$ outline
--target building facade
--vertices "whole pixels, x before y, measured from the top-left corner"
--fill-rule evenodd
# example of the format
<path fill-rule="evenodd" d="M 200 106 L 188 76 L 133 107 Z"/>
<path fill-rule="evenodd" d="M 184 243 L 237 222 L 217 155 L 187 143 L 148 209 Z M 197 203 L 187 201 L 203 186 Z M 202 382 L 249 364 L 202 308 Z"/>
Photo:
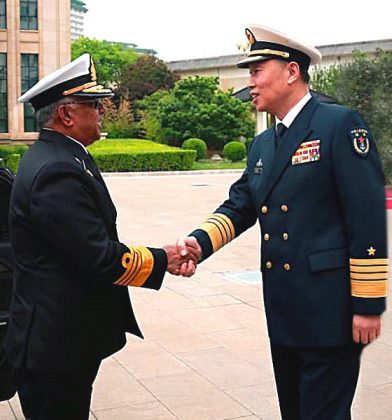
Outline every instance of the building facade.
<path fill-rule="evenodd" d="M 0 143 L 29 143 L 37 138 L 37 129 L 32 107 L 28 104 L 19 104 L 16 99 L 35 84 L 39 79 L 70 61 L 70 0 L 0 0 Z"/>
<path fill-rule="evenodd" d="M 71 42 L 84 35 L 84 15 L 88 10 L 84 1 L 78 0 L 71 0 L 70 28 L 71 32 Z"/>
<path fill-rule="evenodd" d="M 170 70 L 178 72 L 182 77 L 199 76 L 210 76 L 218 78 L 220 87 L 223 90 L 233 89 L 234 92 L 239 91 L 247 86 L 249 70 L 238 68 L 236 65 L 244 56 L 240 54 L 199 59 L 174 61 L 167 63 Z M 377 50 L 392 51 L 392 39 L 351 43 L 321 46 L 317 47 L 321 52 L 323 56 L 321 67 L 327 67 L 334 64 L 348 62 L 352 60 L 353 52 L 358 50 L 370 55 L 374 54 Z M 267 127 L 267 113 L 258 113 L 256 121 L 257 121 L 256 133 L 262 131 Z M 310 73 L 314 70 L 311 66 Z"/>

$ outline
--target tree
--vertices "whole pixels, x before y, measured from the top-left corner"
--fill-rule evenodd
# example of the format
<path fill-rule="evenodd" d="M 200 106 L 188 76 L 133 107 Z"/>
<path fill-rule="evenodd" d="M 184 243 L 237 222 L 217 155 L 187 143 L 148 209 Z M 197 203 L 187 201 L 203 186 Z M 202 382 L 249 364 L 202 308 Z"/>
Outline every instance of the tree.
<path fill-rule="evenodd" d="M 120 93 L 124 95 L 130 100 L 141 99 L 161 89 L 172 89 L 175 83 L 180 78 L 178 74 L 170 71 L 165 63 L 154 56 L 148 55 L 140 55 L 135 62 L 126 65 L 121 76 L 120 85 Z"/>
<path fill-rule="evenodd" d="M 139 102 L 139 107 L 142 111 L 142 122 L 145 128 L 147 136 L 155 133 L 155 140 L 167 143 L 176 146 L 180 146 L 184 140 L 194 137 L 203 139 L 210 149 L 222 149 L 225 144 L 230 141 L 253 137 L 255 124 L 250 106 L 233 97 L 231 92 L 224 92 L 218 88 L 218 79 L 211 77 L 196 77 L 179 80 L 173 89 L 167 92 L 159 91 Z"/>
<path fill-rule="evenodd" d="M 97 78 L 99 83 L 106 85 L 113 86 L 118 85 L 124 68 L 128 65 L 136 61 L 138 55 L 134 49 L 125 47 L 123 44 L 115 43 L 102 40 L 91 39 L 86 37 L 81 37 L 71 43 L 71 55 L 73 60 L 84 53 L 90 53 L 96 66 Z"/>
<path fill-rule="evenodd" d="M 105 99 L 105 110 L 106 110 L 103 121 L 103 131 L 108 133 L 106 138 L 133 138 L 138 136 L 138 125 L 134 121 L 131 105 L 129 101 L 125 99 L 120 99 L 117 105 L 110 99 Z"/>
<path fill-rule="evenodd" d="M 352 62 L 329 68 L 318 72 L 313 76 L 312 87 L 336 98 L 339 103 L 359 111 L 367 122 L 376 140 L 388 182 L 392 183 L 392 139 L 390 134 L 392 130 L 392 121 L 390 117 L 392 106 L 392 52 L 378 51 L 373 58 L 358 51 L 354 53 Z"/>

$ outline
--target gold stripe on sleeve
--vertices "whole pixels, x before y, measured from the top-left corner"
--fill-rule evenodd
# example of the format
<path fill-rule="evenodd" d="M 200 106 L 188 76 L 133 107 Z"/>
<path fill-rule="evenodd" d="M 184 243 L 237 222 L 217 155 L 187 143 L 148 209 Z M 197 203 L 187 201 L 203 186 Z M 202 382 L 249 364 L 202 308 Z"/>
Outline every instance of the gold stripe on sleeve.
<path fill-rule="evenodd" d="M 135 247 L 130 249 L 129 253 L 124 253 L 122 259 L 122 266 L 127 270 L 122 275 L 114 284 L 118 285 L 139 287 L 144 285 L 153 270 L 154 262 L 154 257 L 150 250 L 144 247 Z"/>
<path fill-rule="evenodd" d="M 235 229 L 233 224 L 229 217 L 223 214 L 218 213 L 214 213 L 211 217 L 206 220 L 198 229 L 205 231 L 208 235 L 211 241 L 213 249 L 213 252 L 215 252 L 235 238 Z"/>
<path fill-rule="evenodd" d="M 369 266 L 380 265 L 388 265 L 389 261 L 389 259 L 388 258 L 384 259 L 354 259 L 350 258 L 350 264 L 353 265 Z"/>
<path fill-rule="evenodd" d="M 388 271 L 388 266 L 386 265 L 366 266 L 358 266 L 350 265 L 350 270 L 351 272 L 360 273 L 387 273 Z"/>
<path fill-rule="evenodd" d="M 356 297 L 365 298 L 381 298 L 387 296 L 387 280 L 381 281 L 365 281 L 351 280 L 351 292 L 352 296 Z"/>
<path fill-rule="evenodd" d="M 352 279 L 363 280 L 369 280 L 373 279 L 382 280 L 387 280 L 388 278 L 388 274 L 387 272 L 383 273 L 359 273 L 351 272 L 350 275 Z"/>

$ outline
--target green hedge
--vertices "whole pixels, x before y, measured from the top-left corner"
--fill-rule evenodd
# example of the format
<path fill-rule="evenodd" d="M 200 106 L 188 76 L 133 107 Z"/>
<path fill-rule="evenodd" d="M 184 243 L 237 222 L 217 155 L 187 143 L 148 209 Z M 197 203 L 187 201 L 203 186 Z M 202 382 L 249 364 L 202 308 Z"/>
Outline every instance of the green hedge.
<path fill-rule="evenodd" d="M 102 172 L 126 172 L 149 171 L 187 170 L 192 169 L 196 156 L 196 152 L 189 150 L 169 150 L 171 151 L 153 152 L 139 152 L 133 153 L 129 152 L 125 153 L 117 152 L 109 152 L 103 153 L 92 151 L 92 155 L 98 166 Z"/>
<path fill-rule="evenodd" d="M 30 148 L 26 145 L 0 145 L 0 158 L 3 158 L 6 162 L 8 157 L 15 154 L 19 154 L 21 156 Z"/>
<path fill-rule="evenodd" d="M 29 148 L 28 146 L 24 145 L 0 145 L 0 159 L 2 159 L 2 164 L 15 174 L 17 171 L 21 157 Z"/>

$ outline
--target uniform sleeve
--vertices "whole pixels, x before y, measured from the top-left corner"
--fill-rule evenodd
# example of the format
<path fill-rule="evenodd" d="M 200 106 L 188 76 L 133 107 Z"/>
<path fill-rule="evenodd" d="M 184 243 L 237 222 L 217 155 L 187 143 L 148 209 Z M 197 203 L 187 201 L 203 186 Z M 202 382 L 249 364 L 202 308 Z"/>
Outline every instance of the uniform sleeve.
<path fill-rule="evenodd" d="M 189 235 L 196 237 L 203 251 L 203 260 L 207 258 L 252 226 L 256 221 L 256 213 L 249 190 L 247 169 L 245 170 L 241 177 L 230 187 L 229 198 L 208 218 L 194 231 Z"/>
<path fill-rule="evenodd" d="M 369 129 L 359 114 L 350 111 L 343 119 L 335 135 L 333 145 L 333 160 L 335 179 L 340 199 L 348 237 L 350 260 L 350 275 L 353 310 L 354 314 L 381 314 L 385 309 L 386 304 L 388 271 L 386 215 L 385 202 L 385 182 L 380 159 L 377 150 L 376 144 Z"/>
<path fill-rule="evenodd" d="M 64 262 L 68 266 L 74 267 L 78 272 L 85 273 L 86 277 L 125 286 L 139 286 L 157 289 L 161 286 L 167 265 L 167 258 L 164 250 L 144 247 L 129 247 L 122 243 L 111 239 L 107 230 L 105 222 L 105 215 L 100 213 L 99 198 L 91 180 L 87 179 L 86 175 L 69 164 L 60 162 L 42 169 L 34 182 L 30 200 L 30 209 L 33 222 L 46 241 Z"/>

